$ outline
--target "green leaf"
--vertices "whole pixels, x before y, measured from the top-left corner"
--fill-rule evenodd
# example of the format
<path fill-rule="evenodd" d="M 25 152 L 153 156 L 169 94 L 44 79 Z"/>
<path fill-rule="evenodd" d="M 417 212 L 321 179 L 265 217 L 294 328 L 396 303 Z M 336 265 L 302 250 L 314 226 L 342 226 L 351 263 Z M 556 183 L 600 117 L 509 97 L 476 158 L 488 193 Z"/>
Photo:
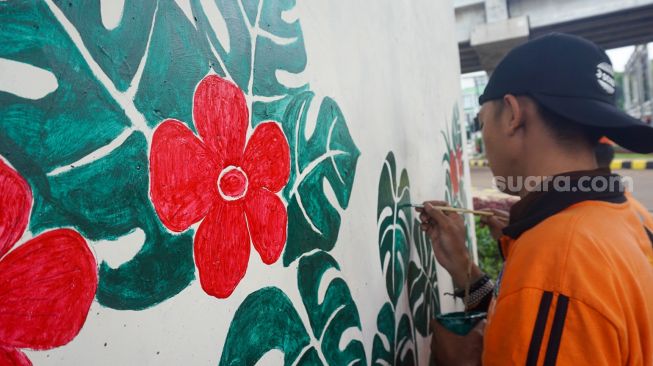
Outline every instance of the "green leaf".
<path fill-rule="evenodd" d="M 359 314 L 348 287 L 343 278 L 339 276 L 340 269 L 338 263 L 326 252 L 320 251 L 309 256 L 305 256 L 300 260 L 298 270 L 298 286 L 303 302 L 308 314 L 314 338 L 321 344 L 321 352 L 329 365 L 366 365 L 365 351 L 361 340 L 357 339 L 350 340 L 343 338 L 346 334 L 360 334 L 361 326 Z"/>
<path fill-rule="evenodd" d="M 429 324 L 431 319 L 434 319 L 436 315 L 440 313 L 440 307 L 437 283 L 436 262 L 429 238 L 420 228 L 420 224 L 418 220 L 414 220 L 413 227 L 413 243 L 417 254 L 417 258 L 412 257 L 409 265 L 408 274 L 408 289 L 409 303 L 414 325 L 417 330 L 422 336 L 427 337 L 430 333 Z"/>
<path fill-rule="evenodd" d="M 347 208 L 353 184 L 357 161 L 360 154 L 349 133 L 344 116 L 335 101 L 326 97 L 320 102 L 316 120 L 308 121 L 308 115 L 315 96 L 313 92 L 302 92 L 293 98 L 283 119 L 283 129 L 288 139 L 291 153 L 291 174 L 290 179 L 283 193 L 288 203 L 288 238 L 283 257 L 284 266 L 287 266 L 303 254 L 315 249 L 328 251 L 333 248 L 337 239 L 341 220 L 339 212 L 334 204 L 343 209 Z M 325 188 L 333 193 L 337 202 L 333 202 Z M 309 124 L 314 127 L 309 131 Z"/>
<path fill-rule="evenodd" d="M 292 365 L 295 360 L 301 356 L 303 361 L 298 364 L 312 364 L 308 360 L 316 361 L 315 351 L 310 345 L 310 339 L 300 318 L 289 298 L 279 289 L 275 287 L 266 287 L 248 295 L 236 312 L 230 326 L 223 349 L 219 365 L 224 366 L 246 366 L 253 365 L 270 350 L 278 350 L 284 353 L 284 365 Z"/>
<path fill-rule="evenodd" d="M 294 94 L 307 89 L 308 84 L 290 85 L 277 77 L 281 71 L 291 75 L 300 73 L 305 69 L 307 61 L 302 31 L 298 20 L 288 20 L 287 14 L 295 8 L 296 0 L 192 0 L 193 12 L 197 19 L 198 28 L 212 44 L 213 51 L 226 73 L 227 78 L 233 80 L 245 93 L 251 106 L 252 116 L 252 126 L 269 119 L 280 121 L 286 106 Z M 218 25 L 215 18 L 224 18 L 226 22 Z"/>
<path fill-rule="evenodd" d="M 136 106 L 145 116 L 148 126 L 154 127 L 165 119 L 173 118 L 185 123 L 194 130 L 192 115 L 193 99 L 195 89 L 200 80 L 212 70 L 222 76 L 226 75 L 211 51 L 210 45 L 207 39 L 198 33 L 194 26 L 173 0 L 159 0 L 151 38 L 146 56 L 146 61 L 139 87 L 134 97 L 134 102 Z"/>
<path fill-rule="evenodd" d="M 379 312 L 377 319 L 377 325 L 378 331 L 373 340 L 372 357 L 372 365 L 376 366 L 399 365 L 416 365 L 415 346 L 410 321 L 406 313 L 401 317 L 399 323 L 395 329 L 395 313 L 391 303 L 385 303 Z"/>
<path fill-rule="evenodd" d="M 386 287 L 393 306 L 396 306 L 399 297 L 403 289 L 410 253 L 409 238 L 412 219 L 412 209 L 409 205 L 410 201 L 409 182 L 406 170 L 402 171 L 399 179 L 397 179 L 397 170 L 394 155 L 391 151 L 386 158 L 379 182 L 377 214 L 378 238 L 380 253 L 380 260 L 383 272 L 386 279 Z"/>
<path fill-rule="evenodd" d="M 267 287 L 250 294 L 239 307 L 230 326 L 224 346 L 220 365 L 253 365 L 271 350 L 280 350 L 284 355 L 284 365 L 296 364 L 301 365 L 366 365 L 365 351 L 361 340 L 352 338 L 352 333 L 360 334 L 361 326 L 359 314 L 346 283 L 339 275 L 339 267 L 336 261 L 326 252 L 319 251 L 301 259 L 298 266 L 298 283 L 299 291 L 309 319 L 309 324 L 304 324 L 290 300 L 282 291 L 274 287 Z"/>
<path fill-rule="evenodd" d="M 80 35 L 90 54 L 115 85 L 118 90 L 124 91 L 128 88 L 138 69 L 139 64 L 147 48 L 149 35 L 158 1 L 154 0 L 125 0 L 120 23 L 113 29 L 108 30 L 103 24 L 100 1 L 84 1 L 83 3 L 66 0 L 52 0 L 56 4 L 75 27 L 81 30 Z"/>
<path fill-rule="evenodd" d="M 118 47 L 127 32 L 135 32 L 135 27 L 148 36 L 152 21 L 148 5 L 135 23 L 111 32 L 102 32 L 67 2 L 61 4 L 61 9 L 52 2 L 14 1 L 0 3 L 0 39 L 0 57 L 29 64 L 51 72 L 57 80 L 56 90 L 38 99 L 30 99 L 0 91 L 0 152 L 28 181 L 33 191 L 34 201 L 29 229 L 35 234 L 54 227 L 72 227 L 91 240 L 114 240 L 139 228 L 144 231 L 146 238 L 136 258 L 114 269 L 101 262 L 99 274 L 98 301 L 106 306 L 121 309 L 142 309 L 158 303 L 178 293 L 194 279 L 191 234 L 171 235 L 159 222 L 148 197 L 148 144 L 146 138 L 149 131 L 144 117 L 132 102 L 130 89 L 123 91 L 128 79 L 138 88 L 136 74 L 117 67 L 108 71 L 116 59 L 99 56 L 103 49 L 87 50 L 86 43 L 70 36 L 78 32 L 88 42 L 107 36 L 105 47 Z M 143 61 L 137 62 L 142 46 L 142 36 L 134 36 L 134 50 L 112 55 L 138 67 Z M 97 20 L 98 4 L 88 7 L 92 17 Z"/>

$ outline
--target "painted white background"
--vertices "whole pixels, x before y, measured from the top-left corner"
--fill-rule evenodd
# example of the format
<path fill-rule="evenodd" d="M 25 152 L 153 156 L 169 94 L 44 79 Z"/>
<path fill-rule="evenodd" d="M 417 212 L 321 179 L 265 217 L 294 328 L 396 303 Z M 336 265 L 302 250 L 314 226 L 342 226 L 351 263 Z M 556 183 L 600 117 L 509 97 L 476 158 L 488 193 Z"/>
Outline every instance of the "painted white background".
<path fill-rule="evenodd" d="M 360 314 L 362 331 L 350 335 L 362 339 L 370 362 L 378 312 L 387 297 L 379 256 L 376 215 L 378 181 L 388 151 L 395 152 L 399 169 L 408 168 L 412 200 L 443 199 L 445 180 L 442 158 L 445 148 L 441 132 L 450 121 L 459 95 L 459 59 L 454 34 L 454 15 L 451 1 L 343 0 L 298 1 L 295 15 L 301 20 L 309 64 L 302 77 L 319 96 L 329 96 L 336 100 L 341 108 L 354 141 L 361 151 L 349 207 L 341 212 L 342 222 L 338 241 L 331 253 L 339 263 Z M 289 296 L 302 318 L 307 319 L 296 285 L 296 263 L 285 269 L 280 261 L 270 266 L 263 265 L 256 251 L 251 252 L 247 273 L 230 298 L 222 300 L 206 295 L 197 280 L 178 295 L 154 307 L 141 311 L 121 311 L 105 308 L 94 302 L 81 333 L 66 346 L 47 351 L 25 351 L 36 365 L 217 365 L 232 317 L 238 307 L 248 294 L 264 286 L 278 286 Z M 142 232 L 137 231 L 112 244 L 92 243 L 98 262 L 105 260 L 115 267 L 134 256 L 142 239 Z M 105 27 L 115 27 L 121 1 L 103 1 L 103 10 L 107 8 Z M 282 364 L 282 354 L 272 351 L 260 364 Z M 450 291 L 450 281 L 443 271 L 439 271 L 440 292 Z M 426 365 L 428 339 L 420 339 L 420 364 Z M 446 300 L 442 305 L 443 312 L 454 310 L 454 303 Z M 465 184 L 469 193 L 469 169 L 465 167 Z M 187 1 L 178 0 L 182 8 L 189 9 Z M 36 90 L 40 86 L 30 83 Z"/>

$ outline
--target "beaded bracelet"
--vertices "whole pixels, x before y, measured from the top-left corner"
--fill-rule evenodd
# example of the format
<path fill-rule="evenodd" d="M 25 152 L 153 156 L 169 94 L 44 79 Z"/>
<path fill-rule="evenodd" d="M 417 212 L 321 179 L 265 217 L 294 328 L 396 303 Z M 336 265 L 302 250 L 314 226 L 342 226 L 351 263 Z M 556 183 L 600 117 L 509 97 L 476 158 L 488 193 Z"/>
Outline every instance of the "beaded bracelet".
<path fill-rule="evenodd" d="M 490 294 L 491 294 L 494 288 L 494 284 L 492 280 L 488 280 L 479 288 L 473 291 L 470 291 L 469 295 L 464 300 L 464 304 L 467 309 L 472 309 L 476 307 Z"/>
<path fill-rule="evenodd" d="M 470 285 L 469 290 L 470 295 L 474 292 L 481 288 L 489 281 L 491 281 L 490 277 L 486 274 L 483 275 L 483 276 Z M 462 289 L 456 289 L 453 294 L 455 297 L 464 298 L 465 296 L 465 290 L 464 288 Z"/>

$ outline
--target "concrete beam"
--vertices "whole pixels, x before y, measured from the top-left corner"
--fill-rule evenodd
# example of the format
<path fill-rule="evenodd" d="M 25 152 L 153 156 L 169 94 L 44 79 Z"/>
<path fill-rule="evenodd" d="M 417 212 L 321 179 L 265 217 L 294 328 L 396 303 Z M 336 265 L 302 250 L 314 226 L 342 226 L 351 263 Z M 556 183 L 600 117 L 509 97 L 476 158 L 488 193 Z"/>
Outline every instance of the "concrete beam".
<path fill-rule="evenodd" d="M 471 33 L 470 42 L 471 47 L 475 50 L 479 57 L 482 68 L 490 74 L 501 60 L 511 49 L 520 44 L 526 42 L 529 38 L 530 30 L 528 17 L 524 17 L 512 18 L 485 24 L 477 25 Z"/>

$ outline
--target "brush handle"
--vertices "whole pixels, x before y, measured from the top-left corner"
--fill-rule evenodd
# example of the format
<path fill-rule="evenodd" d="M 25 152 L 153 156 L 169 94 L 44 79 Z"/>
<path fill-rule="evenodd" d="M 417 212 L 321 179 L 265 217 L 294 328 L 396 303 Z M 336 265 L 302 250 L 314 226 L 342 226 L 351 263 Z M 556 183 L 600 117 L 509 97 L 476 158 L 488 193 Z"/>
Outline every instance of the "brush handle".
<path fill-rule="evenodd" d="M 434 206 L 434 208 L 444 211 L 463 213 L 470 213 L 475 215 L 484 216 L 494 216 L 494 213 L 485 211 L 472 210 L 468 209 L 460 208 L 445 206 Z M 410 204 L 411 207 L 420 208 L 424 208 L 424 204 Z"/>

